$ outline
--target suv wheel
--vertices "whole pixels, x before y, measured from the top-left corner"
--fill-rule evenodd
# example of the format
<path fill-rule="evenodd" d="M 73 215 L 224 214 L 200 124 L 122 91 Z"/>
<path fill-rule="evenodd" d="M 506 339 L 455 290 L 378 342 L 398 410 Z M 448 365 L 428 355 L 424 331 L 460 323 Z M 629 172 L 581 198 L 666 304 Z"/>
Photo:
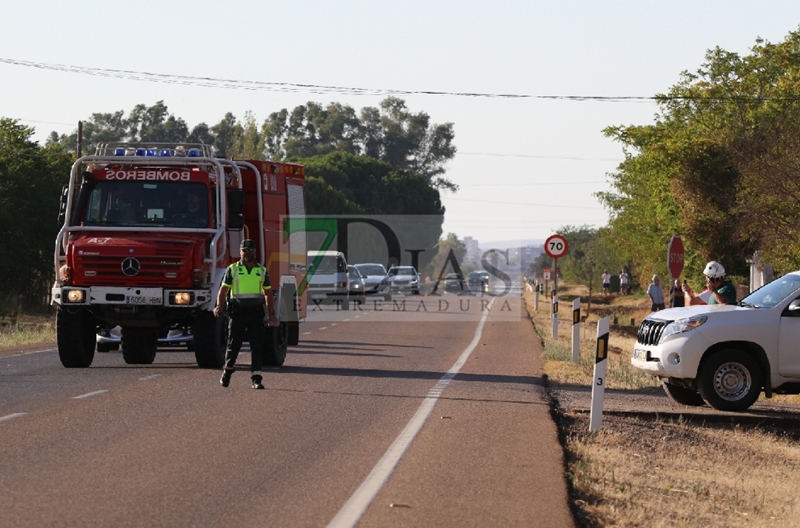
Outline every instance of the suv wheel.
<path fill-rule="evenodd" d="M 763 375 L 755 359 L 743 351 L 735 349 L 725 349 L 714 353 L 703 361 L 700 368 L 698 384 L 700 395 L 713 408 L 724 411 L 742 411 L 750 407 L 759 397 L 763 382 Z"/>

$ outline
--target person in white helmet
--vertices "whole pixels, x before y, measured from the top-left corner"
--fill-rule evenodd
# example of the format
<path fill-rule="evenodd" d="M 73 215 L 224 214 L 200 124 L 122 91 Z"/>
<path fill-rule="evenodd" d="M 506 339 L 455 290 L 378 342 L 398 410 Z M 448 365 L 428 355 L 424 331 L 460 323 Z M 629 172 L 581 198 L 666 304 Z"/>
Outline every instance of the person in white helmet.
<path fill-rule="evenodd" d="M 732 282 L 725 278 L 725 269 L 721 264 L 715 261 L 711 261 L 706 266 L 703 273 L 706 277 L 707 290 L 711 293 L 706 302 L 686 284 L 683 285 L 683 290 L 690 300 L 690 305 L 705 304 L 711 305 L 722 304 L 730 304 L 735 305 L 737 301 L 736 289 Z"/>

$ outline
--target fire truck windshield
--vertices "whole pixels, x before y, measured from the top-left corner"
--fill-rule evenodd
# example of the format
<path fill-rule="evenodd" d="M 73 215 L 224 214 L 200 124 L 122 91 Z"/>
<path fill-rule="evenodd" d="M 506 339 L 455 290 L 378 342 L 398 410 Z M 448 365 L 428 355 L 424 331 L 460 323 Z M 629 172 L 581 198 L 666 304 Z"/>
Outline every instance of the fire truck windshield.
<path fill-rule="evenodd" d="M 135 227 L 172 227 L 195 228 L 208 227 L 210 215 L 207 189 L 202 183 L 186 182 L 153 182 L 97 180 L 91 192 L 83 218 L 84 225 Z"/>

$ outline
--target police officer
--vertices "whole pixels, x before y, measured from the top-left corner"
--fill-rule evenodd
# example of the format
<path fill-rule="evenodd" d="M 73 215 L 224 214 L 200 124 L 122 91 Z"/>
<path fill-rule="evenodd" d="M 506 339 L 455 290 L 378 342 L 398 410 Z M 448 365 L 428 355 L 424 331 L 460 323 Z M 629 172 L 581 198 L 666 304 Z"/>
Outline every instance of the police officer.
<path fill-rule="evenodd" d="M 240 246 L 240 261 L 231 264 L 227 269 L 218 293 L 217 304 L 214 310 L 215 317 L 226 313 L 226 299 L 229 310 L 228 336 L 224 367 L 220 383 L 224 387 L 228 387 L 243 340 L 247 337 L 251 350 L 251 377 L 253 389 L 264 389 L 261 372 L 265 331 L 264 326 L 264 304 L 268 309 L 267 325 L 272 326 L 279 326 L 279 322 L 274 313 L 274 302 L 268 275 L 266 268 L 255 261 L 255 242 L 250 239 L 244 239 Z"/>

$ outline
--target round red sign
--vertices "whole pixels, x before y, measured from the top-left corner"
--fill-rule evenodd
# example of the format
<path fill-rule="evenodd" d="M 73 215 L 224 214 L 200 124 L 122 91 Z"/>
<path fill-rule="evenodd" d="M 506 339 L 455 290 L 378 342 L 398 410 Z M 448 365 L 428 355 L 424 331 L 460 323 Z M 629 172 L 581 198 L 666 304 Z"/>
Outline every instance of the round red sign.
<path fill-rule="evenodd" d="M 668 246 L 667 265 L 673 279 L 680 277 L 684 267 L 684 247 L 680 236 L 673 236 Z"/>
<path fill-rule="evenodd" d="M 545 242 L 545 247 L 544 247 L 546 254 L 552 258 L 560 258 L 566 254 L 568 247 L 567 239 L 563 235 L 556 234 L 549 237 Z"/>

